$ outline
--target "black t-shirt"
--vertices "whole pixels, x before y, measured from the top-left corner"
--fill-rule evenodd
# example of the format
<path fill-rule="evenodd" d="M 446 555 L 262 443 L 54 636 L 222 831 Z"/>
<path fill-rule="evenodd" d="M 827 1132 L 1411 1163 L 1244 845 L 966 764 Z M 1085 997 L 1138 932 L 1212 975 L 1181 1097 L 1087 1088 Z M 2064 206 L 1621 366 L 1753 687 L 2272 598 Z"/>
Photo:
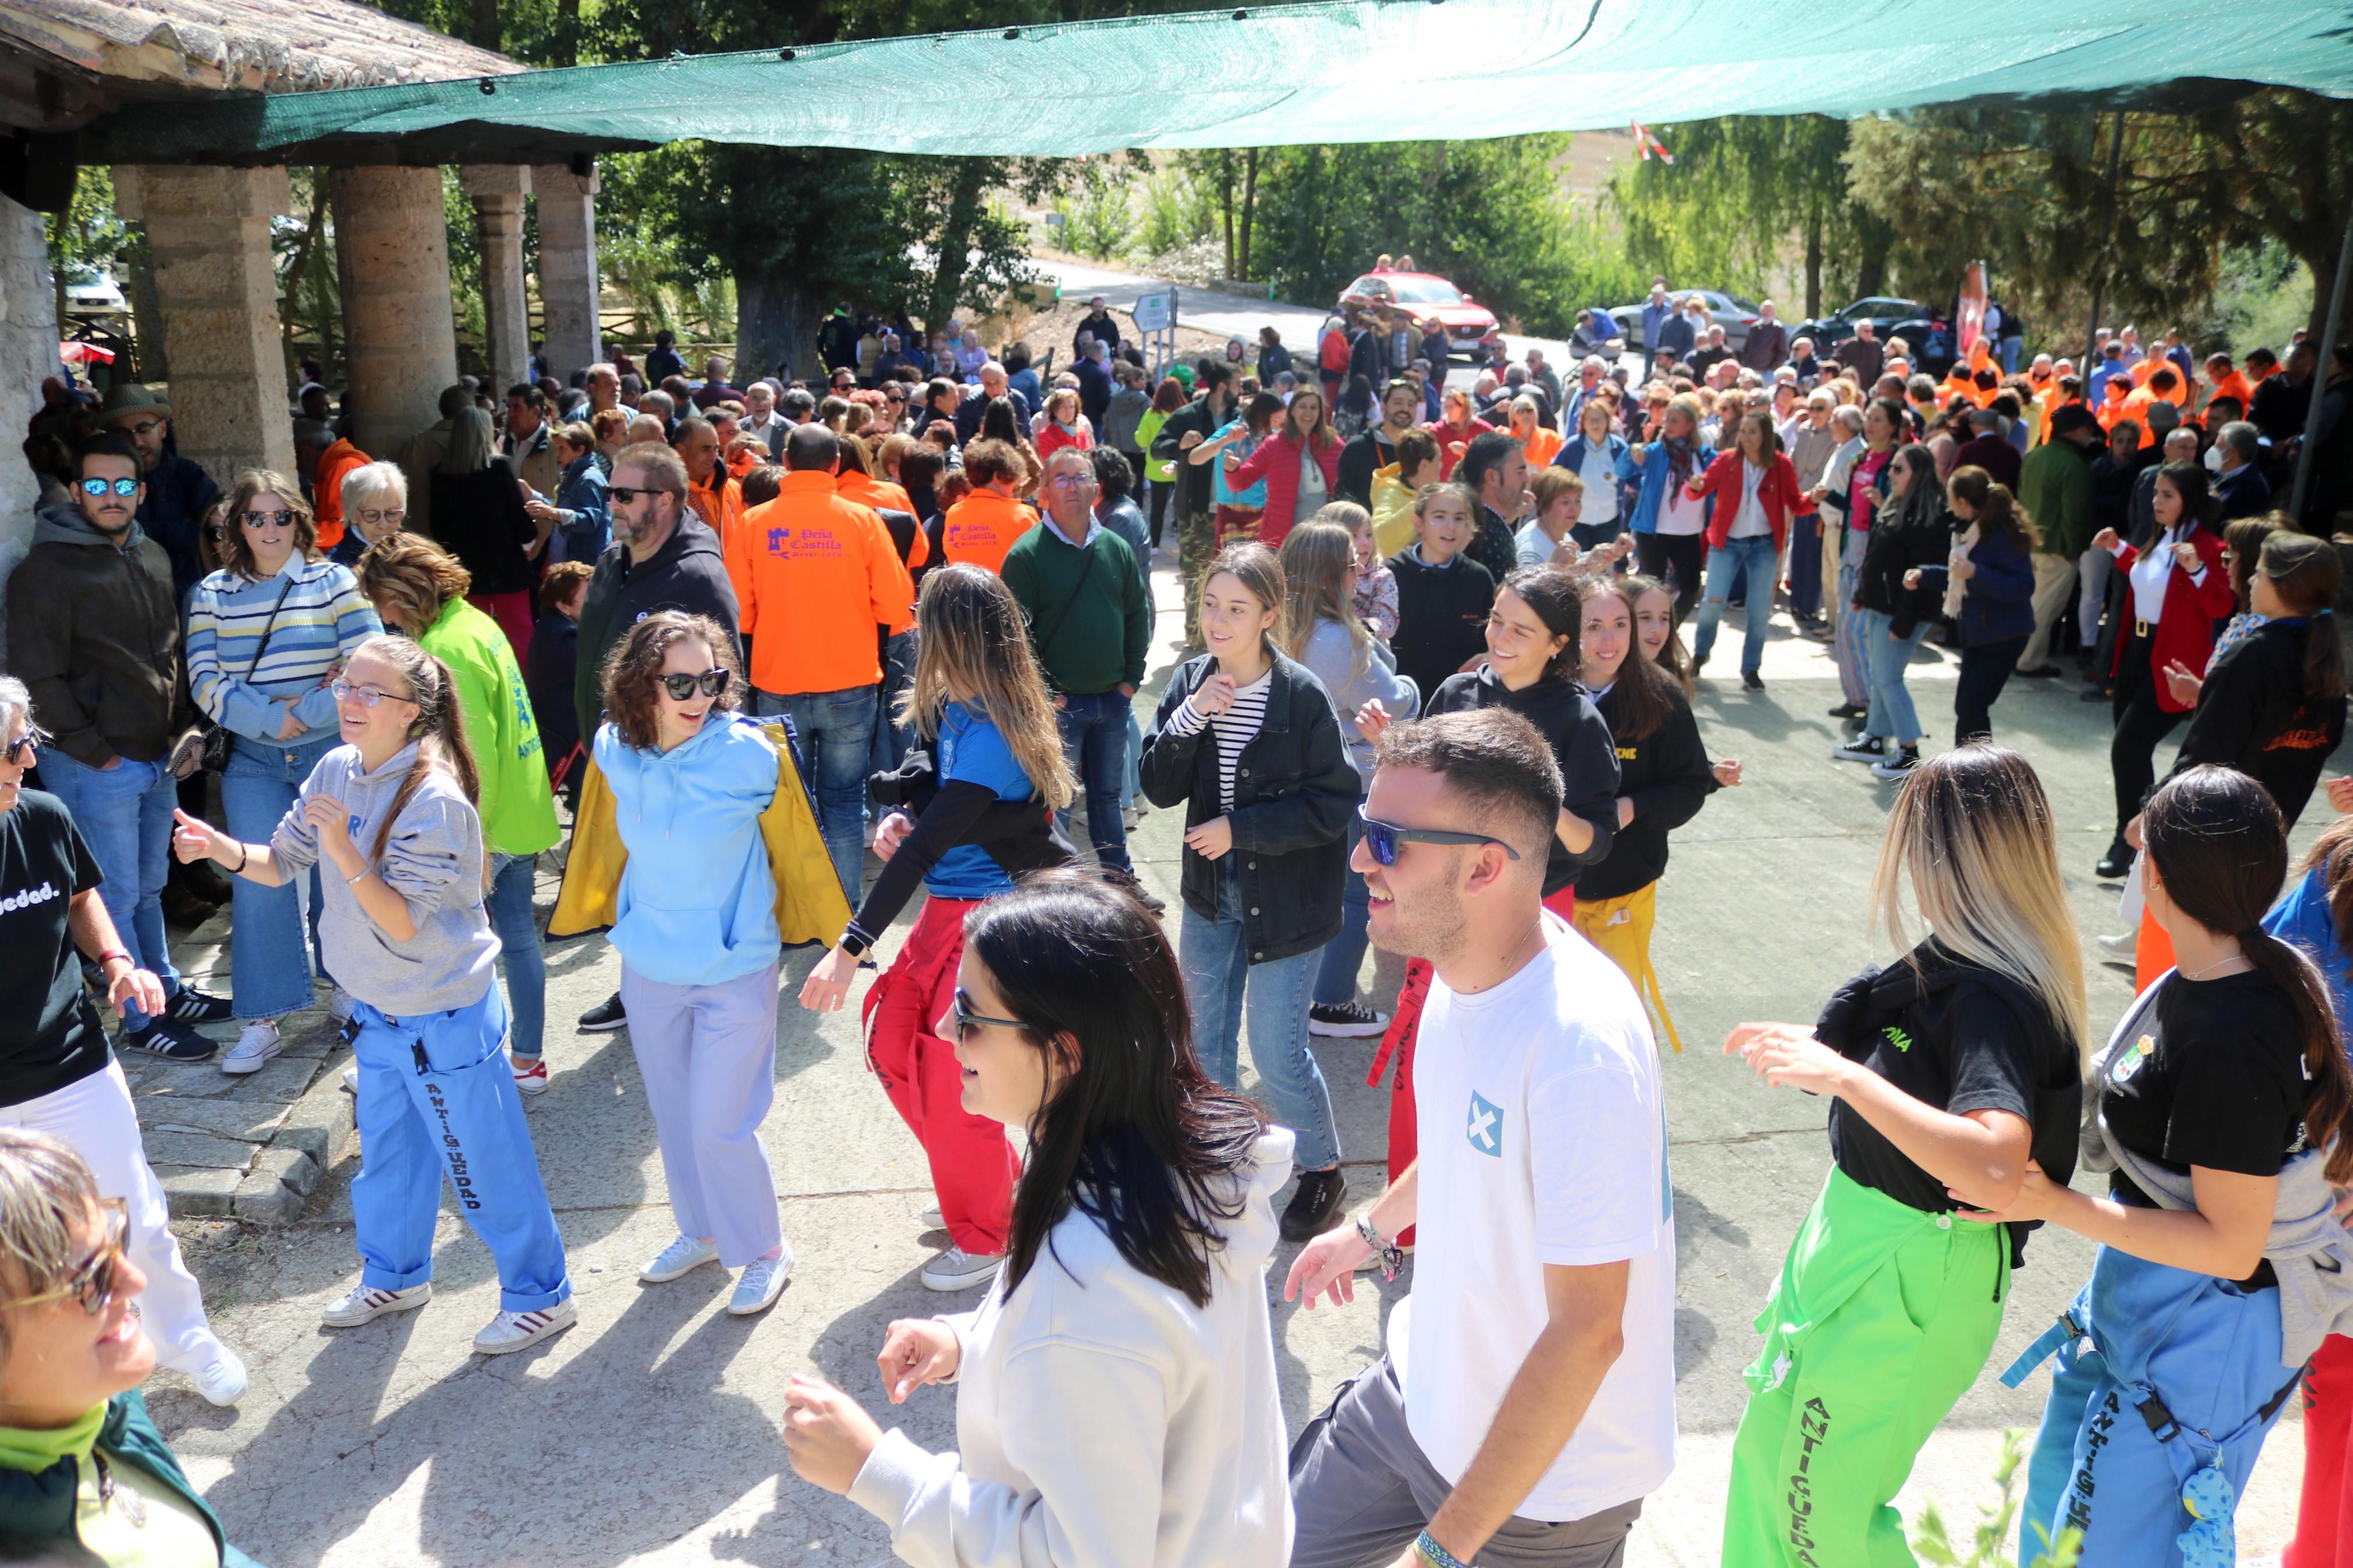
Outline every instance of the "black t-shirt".
<path fill-rule="evenodd" d="M 2167 1171 L 2186 1176 L 2191 1165 L 2257 1176 L 2275 1176 L 2286 1159 L 2306 1148 L 2305 1114 L 2311 1090 L 2294 1006 L 2266 975 L 2251 973 L 2194 983 L 2174 976 L 2142 1009 L 2135 1035 L 2114 1062 L 2101 1103 L 2110 1131 L 2124 1148 Z M 2140 1206 L 2158 1206 L 2120 1172 L 2111 1177 L 2112 1196 Z"/>
<path fill-rule="evenodd" d="M 1922 1103 L 1957 1116 L 1986 1109 L 2010 1112 L 2029 1121 L 2031 1156 L 2063 1185 L 2075 1169 L 2081 1113 L 2081 1069 L 2074 1049 L 2039 999 L 2005 976 L 1957 960 L 1932 942 L 1915 950 L 1916 969 L 1911 963 L 1867 970 L 1836 992 L 1816 1026 L 1819 1037 Z M 1834 1162 L 1851 1179 L 1925 1213 L 1946 1213 L 1957 1207 L 1941 1181 L 1924 1171 L 1844 1100 L 1835 1100 L 1829 1120 Z"/>
<path fill-rule="evenodd" d="M 80 957 L 73 946 L 69 927 L 69 904 L 76 894 L 97 888 L 102 879 L 96 861 L 62 804 L 54 795 L 27 788 L 12 809 L 0 812 L 0 1105 L 22 1104 L 103 1069 L 111 1060 L 104 1034 L 82 987 Z"/>

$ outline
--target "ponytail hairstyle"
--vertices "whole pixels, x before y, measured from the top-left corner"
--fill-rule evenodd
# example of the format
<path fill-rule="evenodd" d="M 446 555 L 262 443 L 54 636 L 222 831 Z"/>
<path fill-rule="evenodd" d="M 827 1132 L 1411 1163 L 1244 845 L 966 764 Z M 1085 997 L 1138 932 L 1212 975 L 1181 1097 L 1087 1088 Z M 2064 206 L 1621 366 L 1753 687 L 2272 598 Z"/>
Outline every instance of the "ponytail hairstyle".
<path fill-rule="evenodd" d="M 1947 493 L 1969 504 L 1982 533 L 1999 533 L 2021 551 L 2031 552 L 2039 546 L 2039 534 L 2031 520 L 2009 488 L 1994 481 L 1987 470 L 1973 464 L 1957 467 L 1946 482 Z"/>
<path fill-rule="evenodd" d="M 1611 685 L 1613 699 L 1612 733 L 1620 740 L 1641 741 L 1657 732 L 1678 706 L 1689 706 L 1673 675 L 1641 652 L 1637 606 L 1641 593 L 1636 584 L 1647 584 L 1647 579 L 1602 574 L 1577 580 L 1580 638 L 1584 606 L 1602 599 L 1614 599 L 1624 605 L 1629 625 L 1629 647 Z"/>
<path fill-rule="evenodd" d="M 1498 586 L 1498 592 L 1509 591 L 1521 599 L 1551 636 L 1567 637 L 1566 645 L 1546 662 L 1543 679 L 1575 681 L 1581 660 L 1581 604 L 1576 580 L 1568 573 L 1549 566 L 1515 568 Z"/>
<path fill-rule="evenodd" d="M 2263 929 L 2261 921 L 2281 889 L 2287 864 L 2286 826 L 2270 795 L 2250 777 L 2228 768 L 2205 764 L 2175 775 L 2152 795 L 2141 819 L 2147 852 L 2166 895 L 2184 915 L 2216 934 L 2235 936 L 2245 957 L 2285 996 L 2295 1009 L 2312 1088 L 2305 1112 L 2308 1145 L 2327 1150 L 2327 1177 L 2334 1185 L 2353 1184 L 2353 1136 L 2343 1136 L 2353 1107 L 2353 1070 L 2341 1046 L 2327 982 L 2309 957 Z"/>
<path fill-rule="evenodd" d="M 2346 696 L 2347 687 L 2340 640 L 2332 616 L 2343 572 L 2335 546 L 2327 541 L 2300 532 L 2274 531 L 2262 543 L 2259 570 L 2291 615 L 2306 619 L 2303 671 L 2304 696 L 2316 701 L 2338 701 Z"/>
<path fill-rule="evenodd" d="M 382 634 L 367 639 L 351 653 L 379 658 L 401 671 L 418 710 L 408 735 L 417 742 L 416 753 L 389 806 L 379 820 L 369 858 L 372 863 L 382 860 L 391 830 L 428 773 L 438 768 L 455 778 L 469 804 L 480 805 L 480 781 L 476 764 L 467 742 L 454 679 L 446 664 L 406 637 Z"/>

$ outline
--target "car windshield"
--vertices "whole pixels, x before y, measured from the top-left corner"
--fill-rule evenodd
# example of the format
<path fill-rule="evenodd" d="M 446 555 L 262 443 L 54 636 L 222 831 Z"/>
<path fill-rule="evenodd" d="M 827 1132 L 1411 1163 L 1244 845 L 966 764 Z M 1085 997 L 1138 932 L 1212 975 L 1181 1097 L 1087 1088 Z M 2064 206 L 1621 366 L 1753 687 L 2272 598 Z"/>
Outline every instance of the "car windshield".
<path fill-rule="evenodd" d="M 1745 314 L 1755 315 L 1759 313 L 1759 307 L 1757 303 L 1745 297 L 1728 294 L 1720 296 L 1736 310 Z"/>
<path fill-rule="evenodd" d="M 1455 304 L 1462 302 L 1461 295 L 1453 286 L 1441 279 L 1427 278 L 1397 278 L 1389 280 L 1397 300 L 1410 303 Z"/>

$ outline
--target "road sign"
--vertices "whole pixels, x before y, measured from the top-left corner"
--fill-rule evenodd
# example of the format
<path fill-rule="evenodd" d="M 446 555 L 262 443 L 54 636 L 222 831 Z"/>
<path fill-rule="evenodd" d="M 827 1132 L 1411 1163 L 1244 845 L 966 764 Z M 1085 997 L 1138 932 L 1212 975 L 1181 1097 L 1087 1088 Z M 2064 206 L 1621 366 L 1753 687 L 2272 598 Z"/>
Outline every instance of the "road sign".
<path fill-rule="evenodd" d="M 1132 313 L 1134 324 L 1139 332 L 1152 333 L 1169 331 L 1176 325 L 1178 291 L 1173 287 L 1140 294 Z"/>

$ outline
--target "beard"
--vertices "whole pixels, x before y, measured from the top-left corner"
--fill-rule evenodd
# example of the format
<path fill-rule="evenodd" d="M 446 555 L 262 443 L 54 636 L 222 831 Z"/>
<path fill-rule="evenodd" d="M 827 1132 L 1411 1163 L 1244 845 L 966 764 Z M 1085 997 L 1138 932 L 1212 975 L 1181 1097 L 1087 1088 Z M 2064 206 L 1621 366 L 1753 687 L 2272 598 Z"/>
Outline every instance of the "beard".
<path fill-rule="evenodd" d="M 1466 943 L 1461 898 L 1451 880 L 1429 888 L 1409 899 L 1398 896 L 1392 904 L 1388 932 L 1371 931 L 1373 943 L 1384 951 L 1437 963 L 1453 958 Z"/>

